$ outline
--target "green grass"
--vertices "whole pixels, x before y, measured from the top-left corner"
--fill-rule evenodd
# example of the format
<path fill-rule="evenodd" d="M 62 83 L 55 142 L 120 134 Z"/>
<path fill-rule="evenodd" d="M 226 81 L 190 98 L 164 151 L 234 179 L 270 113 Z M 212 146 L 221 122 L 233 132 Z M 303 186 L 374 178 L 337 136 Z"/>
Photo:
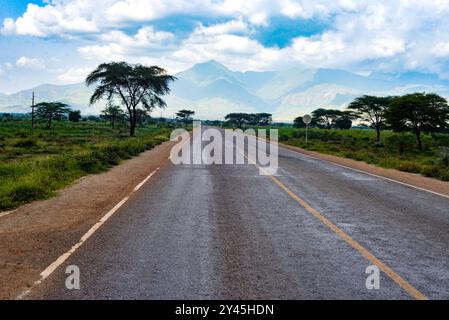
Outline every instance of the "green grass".
<path fill-rule="evenodd" d="M 68 185 L 77 179 L 87 174 L 102 172 L 126 159 L 133 157 L 144 151 L 152 148 L 156 145 L 169 139 L 171 128 L 158 128 L 154 126 L 141 127 L 137 129 L 137 136 L 132 138 L 128 137 L 126 128 L 119 128 L 114 130 L 104 123 L 82 122 L 78 123 L 62 122 L 58 123 L 50 130 L 42 128 L 31 129 L 29 122 L 0 122 L 0 210 L 10 209 L 34 200 L 44 199 L 54 195 L 55 191 Z"/>
<path fill-rule="evenodd" d="M 322 153 L 359 160 L 382 167 L 397 169 L 403 171 L 421 174 L 425 176 L 440 179 L 444 181 L 449 181 L 449 162 L 447 154 L 442 151 L 445 147 L 449 147 L 449 134 L 438 134 L 433 137 L 427 135 L 423 136 L 424 151 L 419 151 L 416 147 L 415 136 L 410 133 L 400 134 L 389 131 L 382 132 L 381 141 L 377 143 L 374 131 L 360 129 L 340 130 L 310 129 L 308 144 L 305 140 L 305 129 L 288 128 L 283 127 L 279 128 L 279 141 L 283 143 Z"/>

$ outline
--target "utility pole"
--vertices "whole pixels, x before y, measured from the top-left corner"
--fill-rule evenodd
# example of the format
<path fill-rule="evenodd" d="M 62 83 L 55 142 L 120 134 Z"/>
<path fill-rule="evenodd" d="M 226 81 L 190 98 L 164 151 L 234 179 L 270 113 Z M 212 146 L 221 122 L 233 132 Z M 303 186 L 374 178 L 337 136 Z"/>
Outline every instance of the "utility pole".
<path fill-rule="evenodd" d="M 31 105 L 32 111 L 32 128 L 34 128 L 34 115 L 35 99 L 35 95 L 33 90 L 32 95 L 32 107 Z"/>

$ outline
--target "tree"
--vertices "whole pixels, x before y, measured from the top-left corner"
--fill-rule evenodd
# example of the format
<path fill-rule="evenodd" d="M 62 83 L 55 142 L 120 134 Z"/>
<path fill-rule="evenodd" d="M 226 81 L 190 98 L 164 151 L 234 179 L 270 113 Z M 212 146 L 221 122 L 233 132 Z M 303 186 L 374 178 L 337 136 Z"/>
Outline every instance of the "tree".
<path fill-rule="evenodd" d="M 120 106 L 109 103 L 102 111 L 101 117 L 107 121 L 111 124 L 112 128 L 115 128 L 115 124 L 119 121 L 124 119 L 125 115 Z"/>
<path fill-rule="evenodd" d="M 326 126 L 324 127 L 331 130 L 332 126 L 337 118 L 341 115 L 341 111 L 337 110 L 333 110 L 325 109 L 320 108 L 312 112 L 312 122 L 317 123 L 315 124 Z"/>
<path fill-rule="evenodd" d="M 125 62 L 102 63 L 91 73 L 87 76 L 86 81 L 87 86 L 96 85 L 95 90 L 90 100 L 90 105 L 106 97 L 110 101 L 117 99 L 126 108 L 129 124 L 130 136 L 134 136 L 137 121 L 139 105 L 144 110 L 149 112 L 156 107 L 165 108 L 166 102 L 160 97 L 170 92 L 169 84 L 177 78 L 167 74 L 163 68 L 156 66 L 149 67 L 138 64 L 133 65 Z"/>
<path fill-rule="evenodd" d="M 448 126 L 449 114 L 449 107 L 447 101 L 443 98 L 435 94 L 415 93 L 392 99 L 390 106 L 386 112 L 386 121 L 392 126 L 393 130 L 401 132 L 402 131 L 412 130 L 415 134 L 419 150 L 422 150 L 422 141 L 421 136 L 422 132 L 428 132 L 432 133 L 441 131 Z"/>
<path fill-rule="evenodd" d="M 183 110 L 178 111 L 176 114 L 176 119 L 180 121 L 185 123 L 185 127 L 191 120 L 192 122 L 192 118 L 195 113 L 195 111 L 183 109 Z"/>
<path fill-rule="evenodd" d="M 377 141 L 380 141 L 381 130 L 385 123 L 385 113 L 388 108 L 391 101 L 393 97 L 379 97 L 365 95 L 354 100 L 347 108 L 356 112 L 356 116 L 362 120 L 369 122 L 372 127 L 376 130 Z"/>
<path fill-rule="evenodd" d="M 237 126 L 238 128 L 242 128 L 243 124 L 250 122 L 251 118 L 251 117 L 249 114 L 245 113 L 231 113 L 225 116 L 225 120 L 232 124 Z"/>
<path fill-rule="evenodd" d="M 352 126 L 352 121 L 357 118 L 356 117 L 353 112 L 349 111 L 340 111 L 340 115 L 333 121 L 334 126 L 339 129 L 350 129 Z"/>
<path fill-rule="evenodd" d="M 295 118 L 293 122 L 293 126 L 296 128 L 306 128 L 306 124 L 304 123 L 303 118 L 302 116 L 299 116 Z"/>
<path fill-rule="evenodd" d="M 271 124 L 272 122 L 272 114 L 268 113 L 258 113 L 254 115 L 257 125 L 263 126 L 267 126 Z"/>
<path fill-rule="evenodd" d="M 75 110 L 77 111 L 70 111 L 68 117 L 69 121 L 74 122 L 79 122 L 81 118 L 81 111 L 79 110 Z"/>
<path fill-rule="evenodd" d="M 47 128 L 50 129 L 52 124 L 52 120 L 61 120 L 67 113 L 71 111 L 68 105 L 58 102 L 42 102 L 35 105 L 36 117 L 47 121 Z"/>

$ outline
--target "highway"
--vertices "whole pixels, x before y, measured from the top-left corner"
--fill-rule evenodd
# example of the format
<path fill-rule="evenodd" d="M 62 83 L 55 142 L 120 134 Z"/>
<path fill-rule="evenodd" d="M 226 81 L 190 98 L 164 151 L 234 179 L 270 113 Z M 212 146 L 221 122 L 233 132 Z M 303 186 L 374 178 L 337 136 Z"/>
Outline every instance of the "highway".
<path fill-rule="evenodd" d="M 449 199 L 438 195 L 349 169 L 286 149 L 279 148 L 279 169 L 274 177 L 260 175 L 258 167 L 251 163 L 239 165 L 175 165 L 169 163 L 158 171 L 81 246 L 41 284 L 32 289 L 26 298 L 35 299 L 427 299 L 449 299 Z M 65 283 L 68 274 L 64 272 L 68 265 L 77 265 L 80 271 L 80 290 L 67 290 Z M 376 265 L 380 268 L 379 289 L 366 288 L 367 266 Z"/>

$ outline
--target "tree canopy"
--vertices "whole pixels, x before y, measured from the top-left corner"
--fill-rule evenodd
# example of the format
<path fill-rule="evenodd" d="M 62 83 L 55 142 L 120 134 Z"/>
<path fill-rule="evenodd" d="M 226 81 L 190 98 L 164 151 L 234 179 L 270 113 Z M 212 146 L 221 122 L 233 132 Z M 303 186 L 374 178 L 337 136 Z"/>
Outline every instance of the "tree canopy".
<path fill-rule="evenodd" d="M 61 120 L 65 115 L 71 111 L 68 105 L 60 102 L 42 102 L 35 105 L 35 114 L 38 119 L 42 119 L 47 121 L 47 128 L 51 129 L 52 121 L 55 120 Z"/>
<path fill-rule="evenodd" d="M 348 107 L 349 110 L 353 110 L 357 113 L 354 114 L 360 119 L 369 123 L 376 131 L 377 140 L 380 141 L 380 133 L 382 128 L 385 124 L 385 111 L 387 110 L 392 99 L 392 97 L 380 97 L 364 95 L 364 96 L 355 99 Z"/>
<path fill-rule="evenodd" d="M 332 109 L 326 109 L 321 108 L 314 110 L 312 113 L 312 122 L 318 124 L 316 125 L 321 125 L 328 129 L 331 129 L 333 124 L 341 114 L 341 111 Z"/>
<path fill-rule="evenodd" d="M 107 121 L 111 123 L 112 128 L 115 128 L 116 123 L 121 120 L 125 119 L 125 115 L 120 106 L 111 103 L 107 103 L 109 104 L 102 110 L 101 118 L 105 119 Z"/>
<path fill-rule="evenodd" d="M 184 109 L 177 112 L 176 115 L 177 120 L 181 121 L 182 122 L 187 126 L 187 125 L 191 120 L 192 122 L 192 118 L 196 111 Z"/>
<path fill-rule="evenodd" d="M 435 94 L 415 93 L 392 99 L 390 106 L 386 111 L 385 115 L 387 121 L 395 131 L 404 131 L 411 130 L 415 133 L 418 144 L 418 148 L 422 150 L 421 132 L 427 132 L 434 133 L 442 130 L 448 126 L 449 116 L 449 107 L 446 99 Z"/>
<path fill-rule="evenodd" d="M 169 84 L 177 78 L 167 74 L 163 68 L 156 66 L 149 67 L 138 64 L 129 64 L 125 62 L 102 63 L 91 73 L 87 76 L 86 81 L 87 86 L 95 86 L 95 90 L 89 102 L 93 104 L 104 98 L 110 101 L 115 100 L 119 101 L 126 109 L 128 116 L 130 132 L 130 136 L 134 136 L 136 125 L 138 118 L 139 109 L 149 112 L 156 107 L 165 108 L 166 104 L 162 97 L 170 92 Z"/>
<path fill-rule="evenodd" d="M 75 122 L 79 122 L 81 118 L 81 111 L 79 110 L 75 110 L 77 111 L 71 111 L 69 112 L 68 117 L 69 121 Z"/>
<path fill-rule="evenodd" d="M 231 113 L 227 115 L 226 114 L 225 119 L 227 122 L 240 128 L 245 124 L 252 125 L 266 126 L 271 124 L 272 122 L 272 114 L 268 113 L 256 113 L 252 114 L 244 113 Z"/>
<path fill-rule="evenodd" d="M 299 116 L 295 118 L 293 122 L 293 126 L 296 128 L 306 128 L 306 125 L 303 120 L 303 116 Z"/>

